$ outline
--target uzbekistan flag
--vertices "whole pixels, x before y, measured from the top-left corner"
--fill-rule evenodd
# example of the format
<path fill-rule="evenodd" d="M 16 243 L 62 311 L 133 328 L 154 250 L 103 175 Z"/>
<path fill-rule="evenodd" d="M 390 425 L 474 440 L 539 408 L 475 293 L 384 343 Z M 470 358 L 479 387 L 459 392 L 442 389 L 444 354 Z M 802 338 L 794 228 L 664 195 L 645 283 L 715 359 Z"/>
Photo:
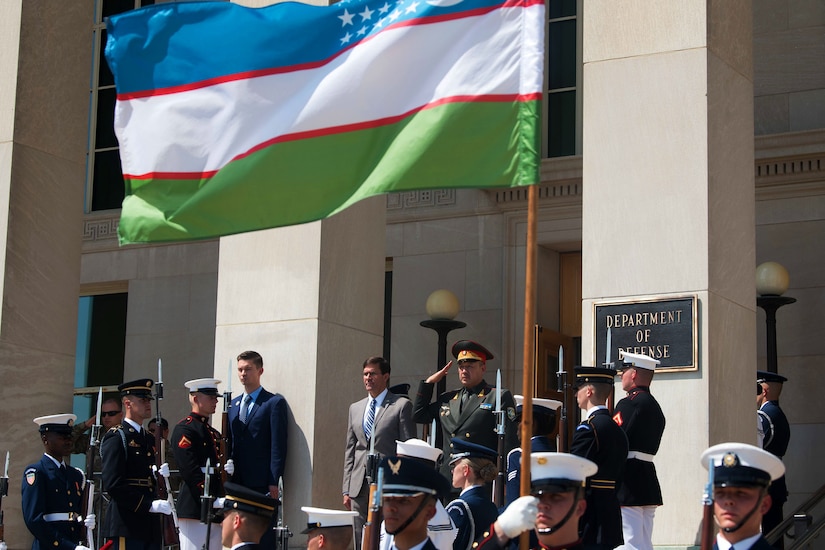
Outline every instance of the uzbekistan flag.
<path fill-rule="evenodd" d="M 323 219 L 367 197 L 390 192 L 440 188 L 475 188 L 525 186 L 539 182 L 539 139 L 544 39 L 544 0 L 348 0 L 322 7 L 290 2 L 255 9 L 231 3 L 170 3 L 129 12 L 108 19 L 106 57 L 115 76 L 117 95 L 115 122 L 126 187 L 119 230 L 121 243 L 158 242 L 206 238 Z"/>

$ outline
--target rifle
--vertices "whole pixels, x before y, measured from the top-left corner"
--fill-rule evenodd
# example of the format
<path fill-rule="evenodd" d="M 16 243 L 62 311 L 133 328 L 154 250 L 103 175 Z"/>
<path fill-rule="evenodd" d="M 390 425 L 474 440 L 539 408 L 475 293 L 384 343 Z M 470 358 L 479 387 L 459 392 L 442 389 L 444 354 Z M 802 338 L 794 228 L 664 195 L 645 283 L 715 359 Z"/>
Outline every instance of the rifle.
<path fill-rule="evenodd" d="M 160 408 L 160 403 L 163 398 L 162 367 L 160 358 L 158 364 L 158 380 L 155 385 L 156 391 L 156 418 L 155 441 L 155 461 L 157 469 L 156 476 L 158 498 L 167 500 L 171 504 L 172 516 L 161 514 L 161 528 L 164 546 L 179 545 L 178 530 L 178 521 L 174 501 L 172 496 L 168 479 L 161 475 L 159 470 L 164 461 L 165 453 L 162 419 Z"/>
<path fill-rule="evenodd" d="M 6 544 L 4 538 L 4 527 L 2 505 L 2 498 L 8 495 L 8 487 L 9 479 L 8 475 L 10 455 L 9 451 L 7 451 L 5 463 L 4 475 L 0 480 L 0 548 L 6 549 Z"/>
<path fill-rule="evenodd" d="M 232 366 L 232 361 L 230 358 L 227 385 L 227 390 L 223 394 L 223 410 L 221 420 L 221 437 L 219 449 L 220 456 L 219 457 L 221 469 L 221 479 L 224 484 L 228 481 L 225 469 L 226 462 L 229 458 L 228 454 L 230 449 L 229 440 L 230 434 L 229 409 L 231 405 L 232 395 L 231 388 Z"/>
<path fill-rule="evenodd" d="M 284 523 L 283 514 L 283 500 L 284 496 L 283 479 L 281 476 L 278 482 L 278 488 L 280 504 L 278 507 L 276 528 L 272 529 L 276 532 L 276 546 L 281 550 L 288 550 L 288 543 L 293 534 Z"/>
<path fill-rule="evenodd" d="M 496 405 L 495 414 L 497 419 L 496 432 L 498 437 L 497 444 L 497 473 L 496 477 L 493 481 L 493 501 L 497 508 L 504 506 L 504 497 L 506 481 L 506 468 L 507 470 L 506 457 L 505 426 L 504 413 L 501 404 L 501 374 L 499 368 L 496 377 Z"/>
<path fill-rule="evenodd" d="M 564 360 L 563 347 L 559 346 L 559 366 L 556 374 L 557 378 L 557 385 L 560 392 L 562 392 L 562 400 L 561 413 L 559 421 L 559 452 L 566 452 L 569 448 L 568 417 L 568 412 L 567 403 L 568 399 L 567 384 L 567 373 L 564 368 Z"/>
<path fill-rule="evenodd" d="M 88 448 L 86 454 L 86 463 L 85 467 L 86 485 L 85 489 L 86 495 L 82 512 L 83 518 L 94 512 L 95 487 L 94 476 L 94 467 L 95 455 L 100 443 L 99 439 L 101 427 L 102 387 L 100 387 L 98 396 L 95 423 L 91 429 Z M 93 530 L 87 527 L 87 543 L 89 548 L 96 548 Z"/>
<path fill-rule="evenodd" d="M 204 487 L 203 494 L 201 497 L 201 505 L 200 522 L 205 523 L 207 527 L 205 540 L 201 550 L 210 550 L 212 507 L 213 499 L 210 493 L 211 464 L 209 458 L 207 458 L 206 465 L 206 472 L 204 482 Z"/>
<path fill-rule="evenodd" d="M 701 536 L 700 544 L 701 550 L 712 550 L 714 542 L 714 501 L 713 497 L 714 479 L 714 466 L 712 458 L 708 466 L 708 482 L 706 485 L 702 500 L 703 506 L 703 514 Z"/>
<path fill-rule="evenodd" d="M 382 521 L 382 502 L 383 482 L 384 472 L 383 468 L 378 468 L 377 478 L 375 482 L 370 484 L 370 505 L 367 520 L 364 526 L 362 540 L 362 550 L 378 550 L 380 542 L 380 528 Z"/>

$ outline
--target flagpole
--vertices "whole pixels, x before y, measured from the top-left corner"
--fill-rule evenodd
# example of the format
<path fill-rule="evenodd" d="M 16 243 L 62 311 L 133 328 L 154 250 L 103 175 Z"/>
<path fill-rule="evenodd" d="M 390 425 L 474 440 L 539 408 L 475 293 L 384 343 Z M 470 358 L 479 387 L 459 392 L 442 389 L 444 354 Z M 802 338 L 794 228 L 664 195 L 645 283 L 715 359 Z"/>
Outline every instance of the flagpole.
<path fill-rule="evenodd" d="M 534 350 L 535 301 L 536 293 L 535 288 L 537 257 L 537 216 L 538 184 L 528 186 L 527 237 L 526 246 L 525 296 L 524 305 L 523 361 L 523 401 L 521 427 L 521 443 L 522 447 L 520 481 L 520 495 L 530 495 L 531 478 L 530 471 L 531 442 L 533 417 L 532 402 L 534 387 Z M 521 534 L 519 548 L 525 550 L 529 547 L 529 533 Z"/>

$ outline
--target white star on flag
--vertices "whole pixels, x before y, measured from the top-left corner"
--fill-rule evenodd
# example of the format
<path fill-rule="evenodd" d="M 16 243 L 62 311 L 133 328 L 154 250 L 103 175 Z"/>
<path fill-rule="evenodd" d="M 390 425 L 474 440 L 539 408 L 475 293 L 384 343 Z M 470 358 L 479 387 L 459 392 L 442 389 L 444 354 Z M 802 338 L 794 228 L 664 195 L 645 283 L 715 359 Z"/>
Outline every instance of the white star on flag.
<path fill-rule="evenodd" d="M 418 2 L 414 2 L 408 6 L 406 10 L 406 13 L 414 13 L 417 11 L 417 7 L 419 4 Z"/>
<path fill-rule="evenodd" d="M 346 8 L 343 15 L 338 16 L 338 18 L 342 20 L 342 27 L 348 25 L 352 25 L 353 23 L 353 18 L 355 14 L 350 14 Z"/>
<path fill-rule="evenodd" d="M 349 42 L 352 37 L 351 33 L 348 32 L 340 39 L 342 44 L 345 44 Z"/>
<path fill-rule="evenodd" d="M 380 8 L 379 9 L 379 13 L 383 15 L 384 14 L 385 14 L 389 11 L 390 7 L 391 6 L 387 3 L 386 3 Z"/>
<path fill-rule="evenodd" d="M 362 18 L 362 22 L 370 19 L 373 12 L 374 11 L 370 10 L 368 6 L 365 6 L 365 7 L 364 11 L 359 14 L 363 19 Z"/>

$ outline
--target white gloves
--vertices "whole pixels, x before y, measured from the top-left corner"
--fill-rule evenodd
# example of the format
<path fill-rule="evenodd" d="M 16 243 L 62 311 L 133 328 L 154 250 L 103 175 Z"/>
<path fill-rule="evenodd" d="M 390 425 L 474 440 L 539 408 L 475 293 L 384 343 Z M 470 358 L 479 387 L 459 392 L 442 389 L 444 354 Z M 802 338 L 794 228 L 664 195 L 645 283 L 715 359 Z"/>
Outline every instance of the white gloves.
<path fill-rule="evenodd" d="M 166 500 L 154 500 L 151 505 L 150 509 L 150 513 L 155 513 L 168 515 L 172 515 L 172 508 L 170 503 Z"/>
<path fill-rule="evenodd" d="M 222 509 L 224 506 L 225 498 L 223 497 L 218 497 L 213 501 L 213 505 L 212 507 L 216 509 Z"/>
<path fill-rule="evenodd" d="M 534 528 L 536 521 L 538 510 L 538 498 L 531 496 L 523 496 L 511 503 L 498 518 L 497 522 L 503 534 L 512 540 L 523 532 Z"/>
<path fill-rule="evenodd" d="M 0 541 L 0 550 L 7 550 L 7 544 L 4 542 L 6 541 Z"/>
<path fill-rule="evenodd" d="M 76 546 L 75 550 L 92 550 L 88 547 L 80 545 L 79 545 L 77 546 Z M 2 545 L 2 549 L 1 547 L 0 550 L 4 550 L 5 546 L 5 543 L 3 543 Z"/>
<path fill-rule="evenodd" d="M 234 463 L 232 459 L 229 459 L 224 466 L 224 470 L 227 475 L 233 475 L 235 470 Z"/>
<path fill-rule="evenodd" d="M 84 525 L 88 529 L 94 530 L 96 526 L 96 518 L 95 514 L 88 514 L 83 521 Z"/>
<path fill-rule="evenodd" d="M 154 465 L 152 466 L 153 472 L 159 472 L 161 476 L 165 478 L 169 478 L 170 476 L 170 471 L 168 463 L 164 462 L 160 467 L 159 469 Z"/>

